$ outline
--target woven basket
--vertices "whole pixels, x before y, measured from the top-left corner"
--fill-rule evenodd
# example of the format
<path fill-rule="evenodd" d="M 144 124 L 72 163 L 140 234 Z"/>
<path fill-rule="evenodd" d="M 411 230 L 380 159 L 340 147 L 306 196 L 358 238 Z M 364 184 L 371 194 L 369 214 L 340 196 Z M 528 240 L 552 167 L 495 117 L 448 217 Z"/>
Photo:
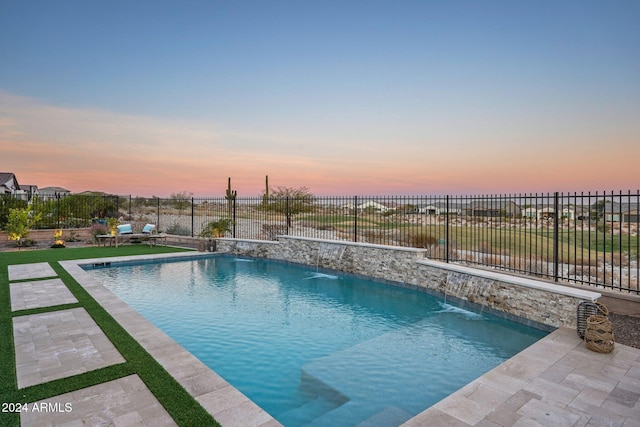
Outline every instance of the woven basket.
<path fill-rule="evenodd" d="M 612 324 L 606 316 L 600 315 L 592 315 L 587 320 L 587 326 L 584 339 L 585 341 L 586 347 L 593 351 L 601 353 L 610 353 L 614 348 L 614 337 Z"/>
<path fill-rule="evenodd" d="M 600 303 L 594 302 L 584 301 L 579 304 L 577 308 L 577 333 L 580 339 L 584 339 L 587 326 L 587 320 L 590 316 L 595 315 L 599 315 L 608 316 L 609 312 L 607 307 Z"/>

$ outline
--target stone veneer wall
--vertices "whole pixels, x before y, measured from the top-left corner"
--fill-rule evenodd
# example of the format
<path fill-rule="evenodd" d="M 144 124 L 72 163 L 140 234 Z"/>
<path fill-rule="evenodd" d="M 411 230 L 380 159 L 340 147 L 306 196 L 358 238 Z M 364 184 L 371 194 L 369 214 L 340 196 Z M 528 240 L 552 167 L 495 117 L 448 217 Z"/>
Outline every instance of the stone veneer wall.
<path fill-rule="evenodd" d="M 279 236 L 277 242 L 252 240 L 217 239 L 217 251 L 240 255 L 286 261 L 353 273 L 391 281 L 406 287 L 453 299 L 462 304 L 475 304 L 490 312 L 512 320 L 547 329 L 564 326 L 576 328 L 576 308 L 581 301 L 594 301 L 601 297 L 599 293 L 582 290 L 546 282 L 430 260 L 426 258 L 426 251 L 421 249 L 283 236 Z"/>

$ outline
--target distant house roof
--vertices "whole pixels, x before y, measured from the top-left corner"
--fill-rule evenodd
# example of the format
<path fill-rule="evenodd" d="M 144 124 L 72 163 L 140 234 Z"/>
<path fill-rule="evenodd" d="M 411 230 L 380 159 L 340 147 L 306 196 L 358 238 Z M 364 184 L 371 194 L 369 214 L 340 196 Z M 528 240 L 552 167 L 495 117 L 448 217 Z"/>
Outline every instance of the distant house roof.
<path fill-rule="evenodd" d="M 24 191 L 33 193 L 38 191 L 38 186 L 36 185 L 20 185 L 20 189 Z"/>
<path fill-rule="evenodd" d="M 38 191 L 42 194 L 71 194 L 70 190 L 60 187 L 44 187 Z"/>
<path fill-rule="evenodd" d="M 0 193 L 5 194 L 12 194 L 16 191 L 20 189 L 20 186 L 14 173 L 0 172 Z"/>

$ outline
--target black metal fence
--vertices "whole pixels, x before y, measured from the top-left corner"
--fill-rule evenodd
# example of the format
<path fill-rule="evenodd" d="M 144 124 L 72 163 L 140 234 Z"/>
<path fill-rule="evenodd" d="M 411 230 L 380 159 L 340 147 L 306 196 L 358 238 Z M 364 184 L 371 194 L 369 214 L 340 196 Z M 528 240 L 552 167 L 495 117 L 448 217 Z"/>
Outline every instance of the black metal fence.
<path fill-rule="evenodd" d="M 640 191 L 630 192 L 559 193 L 473 196 L 303 197 L 266 198 L 262 197 L 172 198 L 168 199 L 114 196 L 73 195 L 45 200 L 34 199 L 29 202 L 3 198 L 0 207 L 0 226 L 4 226 L 9 206 L 28 205 L 43 215 L 36 228 L 68 228 L 95 227 L 103 217 L 118 217 L 121 222 L 154 223 L 161 230 L 170 234 L 198 236 L 209 222 L 224 218 L 232 219 L 232 227 L 226 236 L 247 239 L 274 240 L 278 234 L 399 246 L 426 248 L 429 257 L 447 262 L 464 263 L 560 281 L 602 287 L 640 295 L 639 271 Z"/>

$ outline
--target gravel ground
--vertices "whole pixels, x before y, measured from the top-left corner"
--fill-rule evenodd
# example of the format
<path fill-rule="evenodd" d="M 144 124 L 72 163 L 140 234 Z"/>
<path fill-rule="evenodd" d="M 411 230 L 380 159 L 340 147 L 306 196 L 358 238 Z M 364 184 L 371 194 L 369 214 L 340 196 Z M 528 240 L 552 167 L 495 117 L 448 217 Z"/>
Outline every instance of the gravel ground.
<path fill-rule="evenodd" d="M 640 317 L 616 314 L 617 313 L 609 313 L 609 319 L 613 325 L 613 329 L 615 342 L 640 349 Z"/>

